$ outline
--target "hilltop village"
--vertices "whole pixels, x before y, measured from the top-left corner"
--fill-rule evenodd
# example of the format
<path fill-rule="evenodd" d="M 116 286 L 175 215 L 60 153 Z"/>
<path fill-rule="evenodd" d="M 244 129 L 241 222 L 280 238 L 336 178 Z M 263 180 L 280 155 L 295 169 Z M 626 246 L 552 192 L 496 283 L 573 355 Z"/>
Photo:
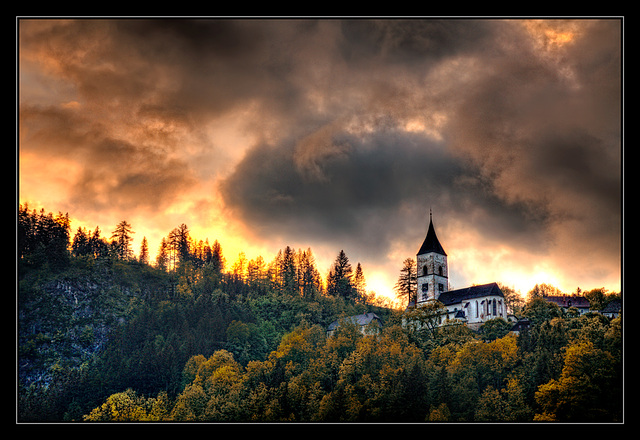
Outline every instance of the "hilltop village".
<path fill-rule="evenodd" d="M 449 271 L 447 255 L 437 236 L 431 212 L 426 236 L 416 255 L 417 269 L 417 289 L 409 298 L 405 312 L 428 306 L 439 304 L 433 320 L 438 326 L 464 323 L 471 330 L 477 331 L 488 321 L 500 317 L 512 325 L 511 331 L 518 333 L 529 326 L 529 321 L 525 318 L 519 320 L 508 307 L 504 295 L 497 282 L 449 290 Z M 580 315 L 590 312 L 591 306 L 587 298 L 577 295 L 553 295 L 543 297 L 549 302 L 555 304 L 565 311 L 573 307 Z M 359 326 L 363 334 L 373 333 L 383 325 L 382 321 L 374 312 L 348 317 L 345 321 Z M 616 318 L 621 312 L 621 300 L 609 302 L 600 313 L 610 318 Z M 340 322 L 338 320 L 331 323 L 328 329 L 328 334 L 334 333 Z"/>
<path fill-rule="evenodd" d="M 351 275 L 347 257 L 341 250 L 324 287 L 309 251 L 282 250 L 269 265 L 258 260 L 226 270 L 218 241 L 210 248 L 191 238 L 185 225 L 170 231 L 168 257 L 151 264 L 141 256 L 135 259 L 127 244 L 128 224 L 119 224 L 111 241 L 79 228 L 71 242 L 68 216 L 34 212 L 25 208 L 19 211 L 18 361 L 18 419 L 25 422 L 131 422 L 135 421 L 256 422 L 441 422 L 622 421 L 622 324 L 619 293 L 607 294 L 597 303 L 592 290 L 582 297 L 542 295 L 529 298 L 516 313 L 517 322 L 508 306 L 511 293 L 494 283 L 449 291 L 447 255 L 430 218 L 427 234 L 418 252 L 413 286 L 405 309 L 393 309 L 358 293 L 360 270 Z"/>

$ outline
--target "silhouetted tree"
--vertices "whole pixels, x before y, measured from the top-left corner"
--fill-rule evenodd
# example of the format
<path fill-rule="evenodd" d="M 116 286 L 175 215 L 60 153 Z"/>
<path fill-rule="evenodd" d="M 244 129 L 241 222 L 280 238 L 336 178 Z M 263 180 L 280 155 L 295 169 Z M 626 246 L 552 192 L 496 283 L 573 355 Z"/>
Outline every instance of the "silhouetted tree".
<path fill-rule="evenodd" d="M 143 237 L 139 257 L 139 262 L 145 264 L 149 264 L 149 256 L 148 243 L 146 237 Z"/>
<path fill-rule="evenodd" d="M 125 220 L 122 220 L 116 227 L 111 236 L 113 246 L 117 257 L 122 260 L 128 260 L 132 258 L 133 253 L 131 246 L 132 237 L 130 236 L 135 232 L 131 229 L 131 225 Z"/>
<path fill-rule="evenodd" d="M 166 240 L 163 236 L 161 243 L 156 259 L 156 266 L 162 270 L 166 271 L 168 267 L 169 258 L 168 251 L 168 245 Z"/>
<path fill-rule="evenodd" d="M 355 273 L 353 277 L 353 281 L 354 295 L 357 300 L 361 300 L 365 298 L 366 294 L 366 284 L 364 275 L 362 267 L 359 261 L 358 262 Z"/>
<path fill-rule="evenodd" d="M 335 260 L 331 270 L 329 272 L 327 279 L 327 293 L 333 296 L 340 296 L 346 298 L 350 298 L 352 295 L 353 286 L 352 285 L 352 268 L 348 258 L 343 250 L 341 250 Z"/>
<path fill-rule="evenodd" d="M 91 255 L 93 258 L 93 252 L 91 247 L 90 238 L 85 228 L 79 227 L 74 237 L 72 245 L 72 252 L 74 256 L 84 256 Z"/>
<path fill-rule="evenodd" d="M 45 213 L 44 208 L 38 213 L 34 210 L 30 212 L 27 205 L 20 205 L 18 215 L 18 257 L 21 265 L 37 267 L 47 263 L 52 270 L 60 270 L 67 266 L 69 262 L 70 221 L 68 214 L 59 213 L 54 217 L 52 213 Z"/>
<path fill-rule="evenodd" d="M 169 247 L 172 251 L 172 262 L 175 269 L 176 262 L 187 262 L 190 258 L 190 241 L 189 230 L 186 224 L 182 223 L 179 227 L 173 229 L 169 235 Z"/>

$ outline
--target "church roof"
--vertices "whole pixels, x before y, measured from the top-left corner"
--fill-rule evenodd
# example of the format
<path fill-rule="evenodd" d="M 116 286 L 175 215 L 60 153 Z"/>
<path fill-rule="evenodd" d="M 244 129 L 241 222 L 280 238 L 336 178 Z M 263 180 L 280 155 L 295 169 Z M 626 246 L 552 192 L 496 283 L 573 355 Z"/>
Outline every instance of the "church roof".
<path fill-rule="evenodd" d="M 445 306 L 462 302 L 464 300 L 487 296 L 504 296 L 496 282 L 482 285 L 477 285 L 461 289 L 454 290 L 441 293 L 437 300 L 445 305 Z"/>
<path fill-rule="evenodd" d="M 436 235 L 431 217 L 428 230 L 427 235 L 418 252 L 417 255 L 422 255 L 427 253 L 434 252 L 443 255 L 447 255 L 445 252 Z"/>

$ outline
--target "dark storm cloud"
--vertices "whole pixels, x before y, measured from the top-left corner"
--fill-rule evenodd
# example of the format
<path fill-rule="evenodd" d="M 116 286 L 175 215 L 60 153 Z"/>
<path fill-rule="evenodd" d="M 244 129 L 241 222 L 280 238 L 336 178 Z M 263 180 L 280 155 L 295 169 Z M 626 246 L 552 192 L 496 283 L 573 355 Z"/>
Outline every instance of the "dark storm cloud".
<path fill-rule="evenodd" d="M 491 22 L 470 19 L 454 20 L 426 19 L 420 20 L 403 19 L 399 20 L 346 20 L 341 22 L 341 28 L 344 39 L 341 47 L 343 56 L 348 60 L 367 64 L 383 58 L 385 62 L 415 65 L 424 65 L 442 58 L 466 52 L 481 46 L 492 33 Z"/>
<path fill-rule="evenodd" d="M 79 150 L 91 166 L 74 188 L 77 201 L 94 199 L 106 175 L 112 174 L 116 181 L 108 187 L 115 196 L 106 198 L 118 205 L 150 191 L 153 181 L 157 180 L 155 199 L 169 201 L 189 178 L 180 179 L 180 173 L 189 174 L 187 160 L 176 159 L 186 139 L 179 139 L 180 133 L 200 131 L 209 119 L 249 104 L 254 105 L 261 119 L 246 120 L 247 129 L 257 131 L 270 120 L 287 132 L 283 137 L 304 136 L 317 126 L 353 116 L 383 127 L 404 111 L 411 92 L 384 77 L 398 68 L 413 77 L 424 75 L 424 69 L 414 72 L 404 67 L 414 64 L 421 65 L 469 45 L 484 27 L 480 22 L 464 24 L 442 21 L 205 20 L 130 20 L 27 21 L 21 24 L 21 43 L 24 58 L 38 59 L 57 75 L 73 85 L 76 99 L 83 107 L 58 118 L 54 107 L 41 107 L 31 115 L 39 114 L 42 119 L 33 122 L 40 137 L 64 137 L 53 152 L 76 159 Z M 124 123 L 145 133 L 145 139 L 123 139 L 111 129 Z M 309 96 L 324 96 L 327 109 L 318 112 Z M 177 124 L 181 130 L 175 133 L 147 127 L 148 120 L 153 127 Z M 109 145 L 117 160 L 102 160 L 105 145 Z M 382 78 L 370 79 L 369 74 L 375 64 Z M 164 160 L 158 156 L 162 151 L 172 153 L 173 158 Z M 91 137 L 74 140 L 73 133 Z M 145 157 L 139 160 L 127 161 L 127 157 Z M 383 65 L 392 63 L 389 73 Z M 131 163 L 131 171 L 121 167 Z M 24 115 L 29 110 L 25 104 L 22 109 Z"/>
<path fill-rule="evenodd" d="M 183 108 L 196 123 L 250 103 L 278 113 L 286 113 L 295 109 L 303 92 L 291 77 L 299 74 L 296 67 L 308 57 L 313 57 L 316 48 L 308 45 L 307 40 L 315 34 L 316 22 L 312 20 L 245 20 L 211 19 L 193 20 L 168 19 L 164 20 L 125 20 L 116 22 L 116 46 L 121 47 L 133 47 L 138 58 L 155 71 L 162 72 L 167 76 L 167 86 L 156 98 L 160 106 Z"/>
<path fill-rule="evenodd" d="M 97 209 L 101 206 L 160 208 L 169 204 L 210 168 L 211 180 L 218 179 L 224 202 L 259 239 L 296 236 L 313 246 L 315 236 L 338 247 L 348 241 L 383 259 L 394 240 L 421 240 L 430 205 L 440 225 L 455 221 L 470 232 L 494 242 L 542 253 L 557 245 L 558 262 L 570 251 L 579 258 L 593 242 L 611 259 L 619 257 L 621 190 L 621 41 L 619 20 L 536 21 L 506 20 L 137 20 L 28 21 L 20 24 L 20 47 L 23 78 L 35 87 L 21 87 L 20 119 L 25 151 L 68 159 L 83 166 L 72 193 L 74 201 Z M 236 111 L 242 114 L 243 145 L 216 143 L 208 138 L 211 123 Z M 221 163 L 230 149 L 239 147 L 245 151 L 238 164 Z"/>
<path fill-rule="evenodd" d="M 427 221 L 427 211 L 416 212 L 415 207 L 435 206 L 440 220 L 457 217 L 475 223 L 474 211 L 480 209 L 500 219 L 491 225 L 485 224 L 487 234 L 497 239 L 517 242 L 527 235 L 530 246 L 539 233 L 535 225 L 528 224 L 526 212 L 506 206 L 483 192 L 482 188 L 460 161 L 449 155 L 443 145 L 422 135 L 398 132 L 386 133 L 364 138 L 346 134 L 337 135 L 333 142 L 342 147 L 333 154 L 324 156 L 316 165 L 322 170 L 322 179 L 296 164 L 296 150 L 292 141 L 276 147 L 262 145 L 251 150 L 237 167 L 234 174 L 223 182 L 221 189 L 226 201 L 255 235 L 263 239 L 285 236 L 298 240 L 310 240 L 350 245 L 368 256 L 371 261 L 383 261 L 393 239 L 422 233 Z M 420 217 L 402 216 L 405 208 Z"/>
<path fill-rule="evenodd" d="M 513 42 L 519 51 L 518 56 L 510 56 L 512 48 L 487 59 L 494 68 L 478 77 L 471 87 L 459 90 L 461 99 L 448 128 L 452 151 L 473 161 L 480 173 L 491 182 L 494 193 L 505 201 L 523 203 L 543 214 L 556 239 L 565 247 L 586 250 L 595 240 L 610 259 L 619 259 L 621 223 L 621 71 L 620 22 L 615 20 L 581 22 L 581 29 L 576 32 L 576 43 L 557 53 L 551 50 L 541 55 L 533 46 L 524 43 L 522 34 L 512 32 Z"/>
<path fill-rule="evenodd" d="M 361 107 L 390 105 L 381 99 L 406 93 L 406 88 L 399 89 L 394 82 L 420 81 L 440 59 L 474 51 L 492 36 L 492 28 L 488 22 L 477 20 L 191 20 L 168 19 L 164 20 L 128 20 L 109 22 L 110 49 L 99 54 L 123 67 L 122 78 L 149 79 L 138 90 L 152 89 L 147 93 L 136 93 L 164 107 L 183 109 L 195 123 L 250 103 L 272 118 L 285 122 L 287 130 L 294 130 L 297 125 L 361 111 Z M 311 95 L 322 95 L 329 107 L 320 113 L 309 100 Z"/>
<path fill-rule="evenodd" d="M 366 142 L 355 141 L 343 133 L 347 147 L 331 142 L 302 167 L 290 140 L 278 145 L 254 147 L 224 185 L 226 202 L 238 209 L 244 220 L 263 232 L 310 231 L 338 241 L 348 237 L 386 251 L 390 237 L 411 226 L 412 220 L 402 217 L 400 207 L 408 203 L 425 207 L 429 202 L 486 237 L 500 238 L 514 246 L 527 245 L 535 251 L 546 251 L 550 243 L 575 251 L 594 240 L 607 244 L 600 248 L 615 260 L 619 250 L 621 193 L 620 188 L 620 57 L 619 21 L 583 22 L 573 36 L 579 43 L 560 48 L 548 42 L 538 46 L 535 39 L 551 33 L 528 34 L 521 24 L 501 21 L 429 21 L 421 22 L 344 22 L 339 54 L 346 63 L 348 75 L 358 80 L 359 99 L 353 102 L 347 92 L 342 106 L 365 120 L 374 120 L 377 127 Z M 431 142 L 404 134 L 391 140 L 384 130 L 397 125 L 409 114 L 428 114 L 436 109 L 446 113 L 448 122 L 442 127 L 443 141 L 435 148 L 426 146 Z M 448 62 L 461 64 L 442 83 L 449 85 L 441 89 L 418 80 Z M 334 89 L 349 92 L 353 86 L 345 74 Z M 316 182 L 304 178 L 301 169 L 319 178 Z M 474 212 L 484 212 L 481 222 L 472 217 Z M 338 140 L 341 128 L 330 132 Z"/>

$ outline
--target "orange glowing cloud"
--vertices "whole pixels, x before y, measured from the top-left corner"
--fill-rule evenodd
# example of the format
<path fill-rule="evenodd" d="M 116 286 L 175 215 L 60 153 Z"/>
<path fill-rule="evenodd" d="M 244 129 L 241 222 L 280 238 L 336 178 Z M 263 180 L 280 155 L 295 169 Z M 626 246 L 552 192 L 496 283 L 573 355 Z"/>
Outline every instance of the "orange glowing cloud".
<path fill-rule="evenodd" d="M 135 252 L 145 235 L 153 258 L 163 236 L 184 222 L 195 239 L 218 240 L 230 265 L 242 251 L 249 260 L 261 254 L 267 262 L 284 246 L 313 250 L 320 272 L 326 273 L 338 252 L 343 248 L 354 265 L 361 261 L 369 288 L 390 296 L 404 259 L 413 256 L 424 237 L 429 207 L 433 207 L 437 231 L 450 257 L 451 283 L 456 287 L 497 280 L 526 293 L 536 283 L 554 284 L 566 291 L 599 287 L 621 290 L 622 181 L 620 20 L 589 20 L 65 20 L 19 20 L 19 202 L 71 214 L 73 228 L 99 226 L 106 236 L 123 219 L 133 225 Z"/>

